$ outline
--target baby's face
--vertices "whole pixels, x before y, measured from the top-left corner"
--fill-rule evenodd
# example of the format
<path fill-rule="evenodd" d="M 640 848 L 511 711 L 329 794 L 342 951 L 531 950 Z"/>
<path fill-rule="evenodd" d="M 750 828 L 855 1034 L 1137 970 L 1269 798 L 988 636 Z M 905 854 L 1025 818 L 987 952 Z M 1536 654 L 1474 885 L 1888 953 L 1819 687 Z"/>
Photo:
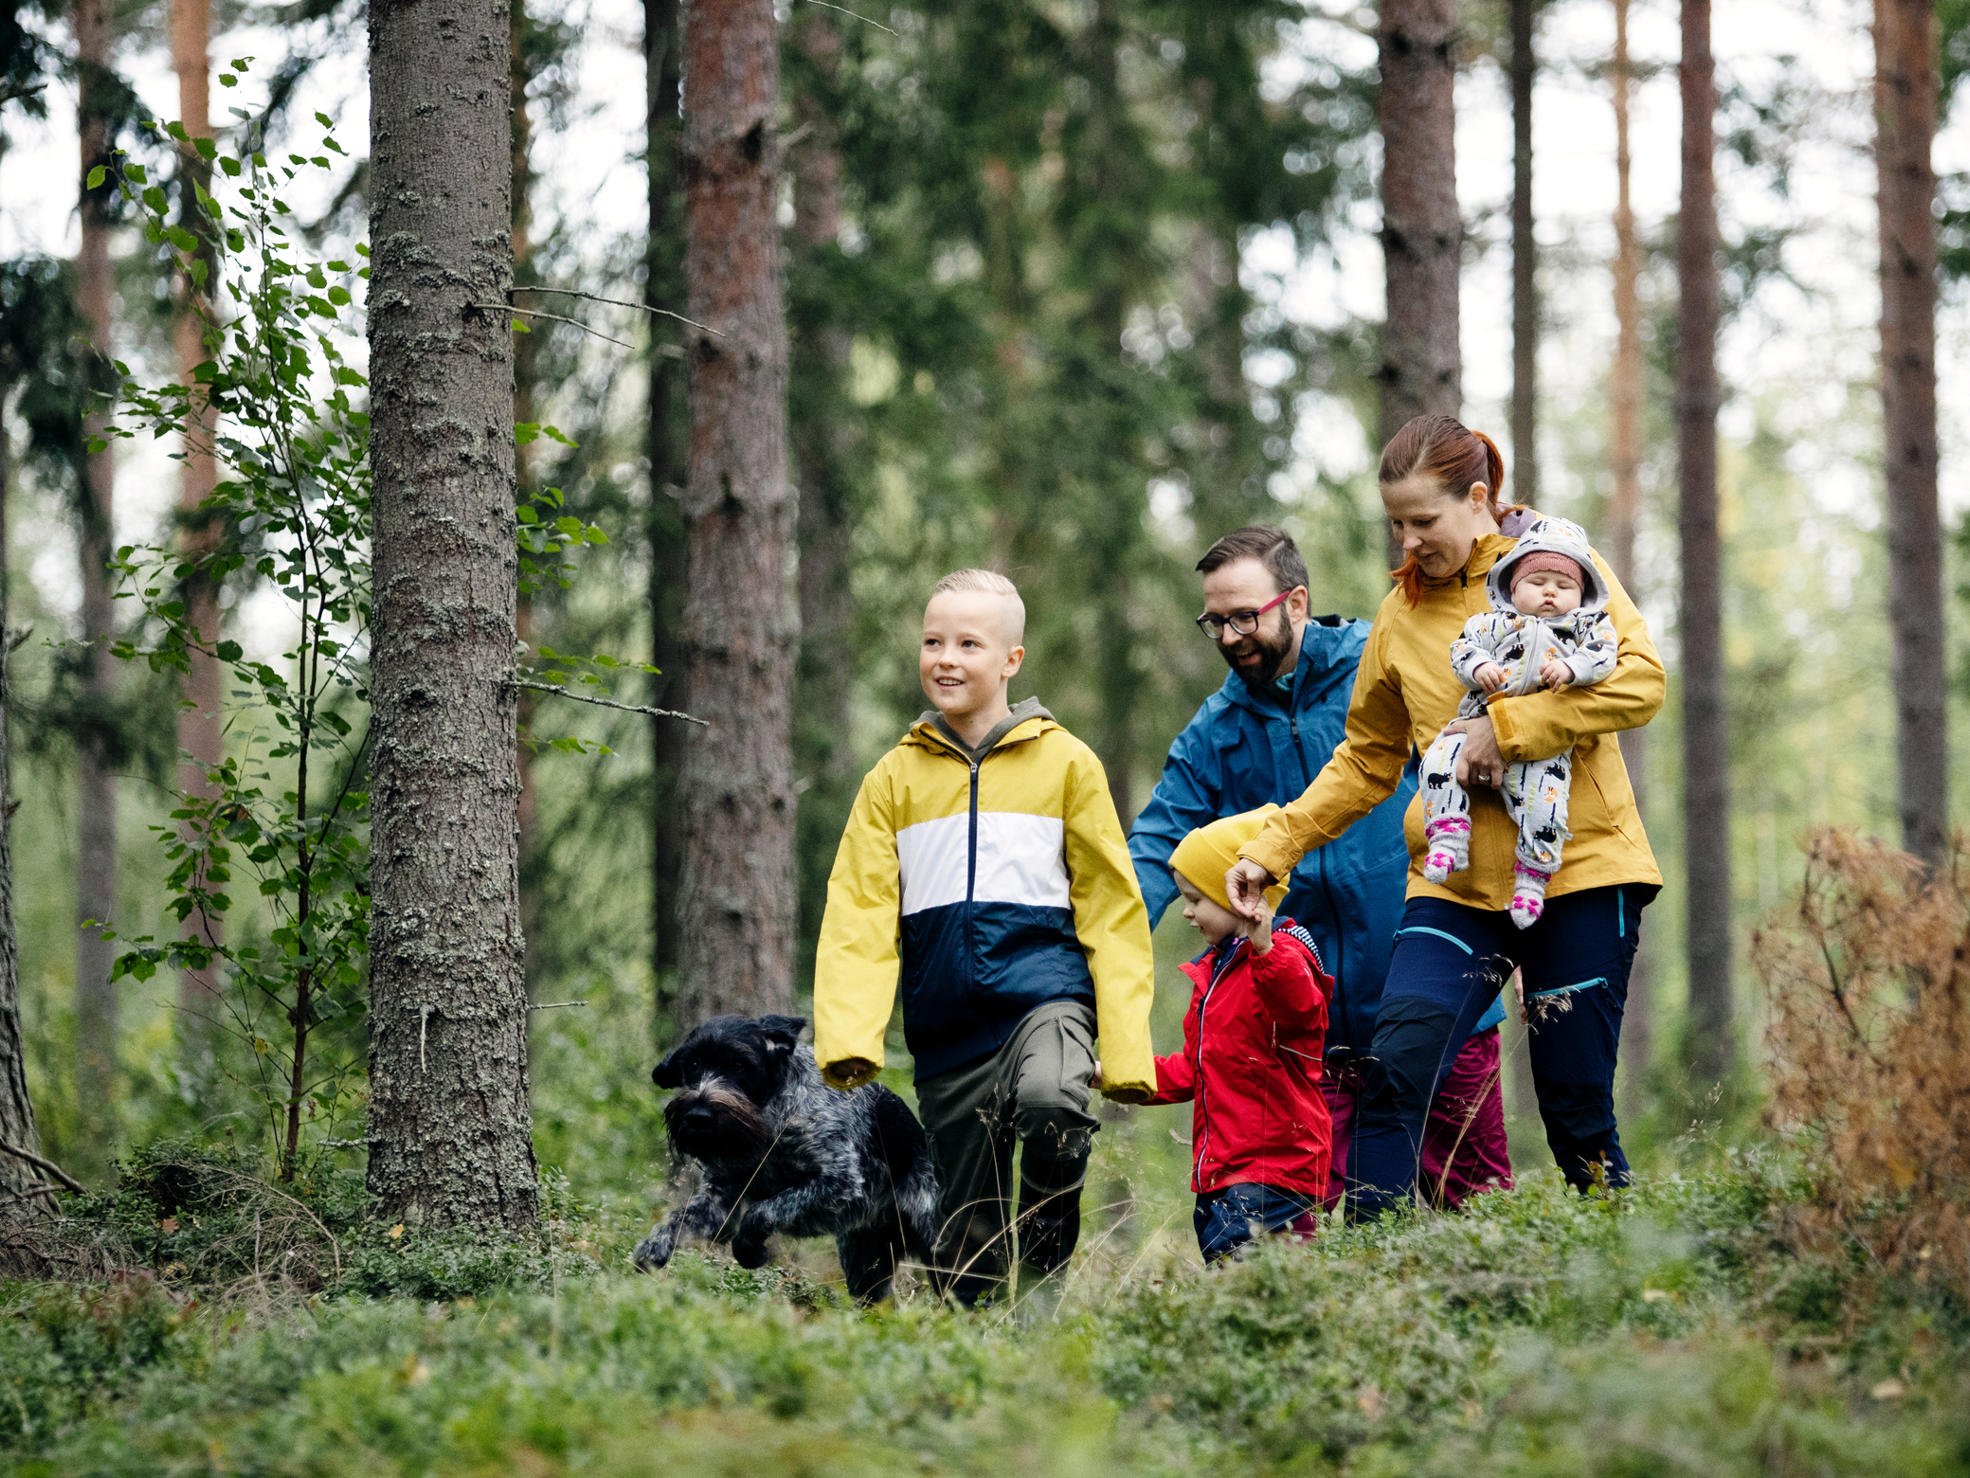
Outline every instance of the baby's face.
<path fill-rule="evenodd" d="M 1578 609 L 1582 598 L 1581 582 L 1571 575 L 1557 570 L 1541 569 L 1530 572 L 1512 586 L 1512 603 L 1520 613 L 1537 616 L 1554 616 L 1566 614 Z"/>

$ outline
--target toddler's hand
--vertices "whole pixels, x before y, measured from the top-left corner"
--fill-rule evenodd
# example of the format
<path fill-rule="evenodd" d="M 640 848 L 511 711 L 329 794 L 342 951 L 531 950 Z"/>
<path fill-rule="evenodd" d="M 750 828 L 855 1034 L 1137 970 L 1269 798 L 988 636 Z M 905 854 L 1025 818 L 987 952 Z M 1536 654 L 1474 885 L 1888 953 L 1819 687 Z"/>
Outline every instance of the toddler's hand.
<path fill-rule="evenodd" d="M 1570 666 L 1557 658 L 1550 658 L 1541 666 L 1540 675 L 1542 680 L 1549 689 L 1558 690 L 1572 683 L 1574 675 Z"/>
<path fill-rule="evenodd" d="M 1497 692 L 1507 684 L 1508 677 L 1504 668 L 1496 662 L 1486 662 L 1477 669 L 1473 676 L 1480 690 L 1488 694 Z"/>
<path fill-rule="evenodd" d="M 1261 917 L 1255 921 L 1247 920 L 1241 921 L 1238 933 L 1247 939 L 1254 955 L 1267 954 L 1272 946 L 1271 926 L 1272 922 L 1271 910 L 1262 910 Z"/>

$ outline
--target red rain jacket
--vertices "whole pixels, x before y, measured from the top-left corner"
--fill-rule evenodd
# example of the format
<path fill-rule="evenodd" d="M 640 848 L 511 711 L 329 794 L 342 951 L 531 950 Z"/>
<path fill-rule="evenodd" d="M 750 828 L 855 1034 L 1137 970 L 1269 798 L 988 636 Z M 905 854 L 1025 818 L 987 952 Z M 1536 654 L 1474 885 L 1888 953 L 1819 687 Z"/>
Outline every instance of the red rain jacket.
<path fill-rule="evenodd" d="M 1327 1007 L 1333 984 L 1311 936 L 1286 919 L 1275 922 L 1272 949 L 1256 956 L 1242 939 L 1181 967 L 1196 987 L 1185 1021 L 1183 1051 L 1156 1059 L 1157 1103 L 1193 1102 L 1193 1191 L 1200 1195 L 1230 1184 L 1258 1182 L 1318 1199 L 1327 1193 L 1331 1152 L 1331 1121 L 1320 1086 Z"/>

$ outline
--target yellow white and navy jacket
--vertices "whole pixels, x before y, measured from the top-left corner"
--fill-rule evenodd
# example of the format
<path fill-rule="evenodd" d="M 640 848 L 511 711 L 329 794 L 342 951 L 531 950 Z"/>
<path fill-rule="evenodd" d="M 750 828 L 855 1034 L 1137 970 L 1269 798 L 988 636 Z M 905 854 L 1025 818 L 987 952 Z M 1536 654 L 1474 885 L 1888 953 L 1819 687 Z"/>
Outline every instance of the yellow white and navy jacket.
<path fill-rule="evenodd" d="M 997 1052 L 1032 1008 L 1051 1000 L 1079 1000 L 1095 1007 L 1106 1093 L 1152 1092 L 1156 1082 L 1149 1033 L 1153 970 L 1148 922 L 1102 767 L 1094 753 L 1030 699 L 1016 707 L 994 743 L 975 759 L 925 715 L 864 778 L 830 875 L 814 980 L 814 1052 L 824 1071 L 855 1058 L 882 1065 L 884 1036 L 900 982 L 905 1034 L 920 1079 L 955 1070 Z"/>

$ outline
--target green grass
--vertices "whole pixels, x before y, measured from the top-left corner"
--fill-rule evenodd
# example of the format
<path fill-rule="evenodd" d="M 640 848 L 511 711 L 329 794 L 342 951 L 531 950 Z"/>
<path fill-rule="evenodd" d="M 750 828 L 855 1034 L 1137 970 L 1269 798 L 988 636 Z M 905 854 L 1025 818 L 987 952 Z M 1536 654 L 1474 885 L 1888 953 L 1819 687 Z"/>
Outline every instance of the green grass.
<path fill-rule="evenodd" d="M 374 1233 L 340 1248 L 341 1280 L 306 1298 L 258 1274 L 217 1289 L 136 1279 L 102 1291 L 20 1286 L 0 1293 L 0 1461 L 24 1473 L 742 1473 L 1331 1471 L 1353 1473 L 1769 1473 L 1946 1474 L 1970 1471 L 1970 1333 L 1962 1307 L 1935 1289 L 1891 1283 L 1861 1261 L 1797 1256 L 1786 1237 L 1787 1208 L 1810 1191 L 1772 1158 L 1751 1153 L 1702 1173 L 1663 1176 L 1614 1200 L 1575 1199 L 1548 1173 L 1459 1217 L 1418 1216 L 1366 1230 L 1329 1227 L 1314 1246 L 1274 1245 L 1241 1265 L 1207 1275 L 1173 1235 L 1093 1237 L 1054 1320 L 953 1313 L 916 1296 L 869 1313 L 847 1306 L 816 1258 L 805 1271 L 753 1274 L 693 1253 L 651 1279 L 619 1273 L 643 1216 L 556 1205 L 548 1249 L 494 1254 L 454 1240 Z"/>

